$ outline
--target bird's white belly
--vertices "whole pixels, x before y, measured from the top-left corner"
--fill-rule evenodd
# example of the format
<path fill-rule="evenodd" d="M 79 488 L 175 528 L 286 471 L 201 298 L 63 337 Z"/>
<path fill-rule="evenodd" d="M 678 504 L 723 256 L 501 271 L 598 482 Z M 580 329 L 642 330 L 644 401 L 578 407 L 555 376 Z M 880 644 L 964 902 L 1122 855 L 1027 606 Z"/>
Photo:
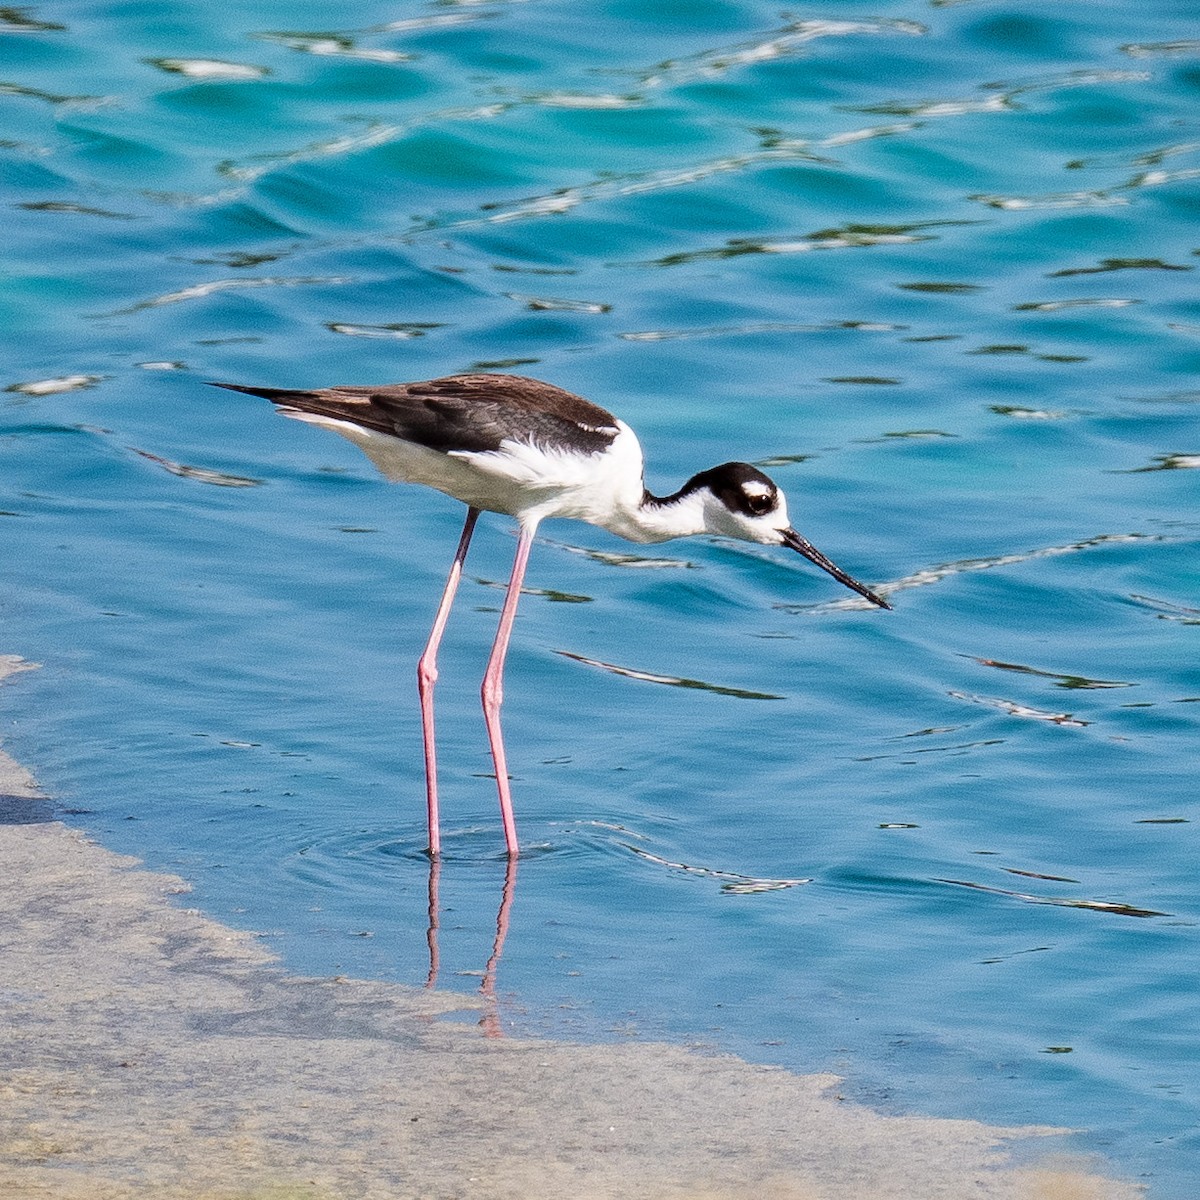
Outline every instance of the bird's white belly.
<path fill-rule="evenodd" d="M 599 453 L 584 454 L 518 441 L 505 441 L 497 451 L 438 451 L 363 427 L 352 422 L 307 413 L 291 412 L 287 415 L 335 431 L 358 446 L 388 480 L 429 486 L 476 508 L 508 514 L 527 521 L 553 516 L 580 519 L 612 530 L 627 537 L 625 515 L 636 510 L 643 495 L 641 450 L 635 435 L 624 424 L 608 449 Z"/>

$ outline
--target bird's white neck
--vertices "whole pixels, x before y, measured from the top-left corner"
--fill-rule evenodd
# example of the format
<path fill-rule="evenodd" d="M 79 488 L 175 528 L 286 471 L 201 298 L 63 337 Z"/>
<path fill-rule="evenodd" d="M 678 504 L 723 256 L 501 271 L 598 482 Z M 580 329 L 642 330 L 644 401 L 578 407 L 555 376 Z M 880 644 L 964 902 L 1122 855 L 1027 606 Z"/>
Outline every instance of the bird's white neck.
<path fill-rule="evenodd" d="M 701 491 L 692 491 L 665 498 L 655 497 L 646 492 L 636 507 L 622 509 L 612 514 L 604 523 L 605 528 L 631 541 L 642 543 L 652 543 L 704 533 L 710 529 L 706 516 L 705 496 Z"/>

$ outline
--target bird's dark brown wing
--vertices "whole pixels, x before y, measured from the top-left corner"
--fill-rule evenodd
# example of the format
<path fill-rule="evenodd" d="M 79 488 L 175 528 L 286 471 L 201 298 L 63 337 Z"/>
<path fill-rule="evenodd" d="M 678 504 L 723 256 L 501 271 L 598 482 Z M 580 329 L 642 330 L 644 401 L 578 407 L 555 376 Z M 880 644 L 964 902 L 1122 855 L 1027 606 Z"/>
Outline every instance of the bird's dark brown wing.
<path fill-rule="evenodd" d="M 529 441 L 547 448 L 593 453 L 606 450 L 619 430 L 611 413 L 572 393 L 538 380 L 515 375 L 463 374 L 426 381 L 373 387 L 345 386 L 309 391 L 222 384 L 216 385 L 266 398 L 281 407 L 347 421 L 446 453 L 495 451 L 506 440 Z"/>
<path fill-rule="evenodd" d="M 395 434 L 437 450 L 476 452 L 497 450 L 505 440 L 531 441 L 543 447 L 595 452 L 607 449 L 618 430 L 613 415 L 580 397 L 555 386 L 521 376 L 469 374 L 373 390 L 371 406 L 391 418 Z"/>

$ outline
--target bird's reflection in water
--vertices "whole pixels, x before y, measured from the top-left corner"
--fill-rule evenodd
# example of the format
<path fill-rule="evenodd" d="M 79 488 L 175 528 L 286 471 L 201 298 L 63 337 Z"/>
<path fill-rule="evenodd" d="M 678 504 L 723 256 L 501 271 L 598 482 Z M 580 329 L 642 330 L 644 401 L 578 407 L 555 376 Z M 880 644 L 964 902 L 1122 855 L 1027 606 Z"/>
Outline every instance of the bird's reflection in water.
<path fill-rule="evenodd" d="M 425 985 L 427 989 L 432 989 L 436 984 L 440 968 L 440 958 L 438 937 L 439 921 L 439 896 L 441 861 L 439 856 L 431 856 L 428 880 L 428 916 L 427 939 L 429 954 L 429 969 Z"/>
<path fill-rule="evenodd" d="M 479 1023 L 485 1036 L 491 1038 L 504 1037 L 496 991 L 496 977 L 509 927 L 517 873 L 517 858 L 509 856 L 506 860 L 505 876 L 497 916 L 491 952 L 484 968 L 480 991 L 484 1001 L 484 1011 Z M 430 858 L 428 893 L 428 916 L 427 939 L 429 954 L 429 968 L 425 986 L 430 989 L 436 986 L 440 968 L 439 938 L 440 908 L 439 897 L 441 862 L 439 855 Z"/>

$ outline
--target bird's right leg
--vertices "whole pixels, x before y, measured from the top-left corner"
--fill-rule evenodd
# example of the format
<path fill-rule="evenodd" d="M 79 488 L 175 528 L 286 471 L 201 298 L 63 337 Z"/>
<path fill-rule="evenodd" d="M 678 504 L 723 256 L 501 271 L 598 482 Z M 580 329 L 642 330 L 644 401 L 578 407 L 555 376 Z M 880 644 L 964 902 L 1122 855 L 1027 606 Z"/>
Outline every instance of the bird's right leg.
<path fill-rule="evenodd" d="M 437 857 L 440 852 L 440 829 L 439 825 L 435 739 L 433 709 L 433 689 L 438 676 L 436 657 L 462 573 L 463 566 L 476 522 L 480 514 L 480 509 L 469 507 L 459 544 L 441 599 L 430 635 L 418 665 L 417 674 L 421 708 L 427 797 L 429 848 L 430 856 Z"/>
<path fill-rule="evenodd" d="M 535 520 L 520 525 L 517 549 L 495 640 L 485 673 L 481 692 L 486 725 L 496 773 L 503 827 L 508 857 L 515 858 L 519 852 L 504 745 L 500 723 L 500 709 L 503 698 L 503 674 L 505 661 L 529 555 L 537 525 Z"/>

